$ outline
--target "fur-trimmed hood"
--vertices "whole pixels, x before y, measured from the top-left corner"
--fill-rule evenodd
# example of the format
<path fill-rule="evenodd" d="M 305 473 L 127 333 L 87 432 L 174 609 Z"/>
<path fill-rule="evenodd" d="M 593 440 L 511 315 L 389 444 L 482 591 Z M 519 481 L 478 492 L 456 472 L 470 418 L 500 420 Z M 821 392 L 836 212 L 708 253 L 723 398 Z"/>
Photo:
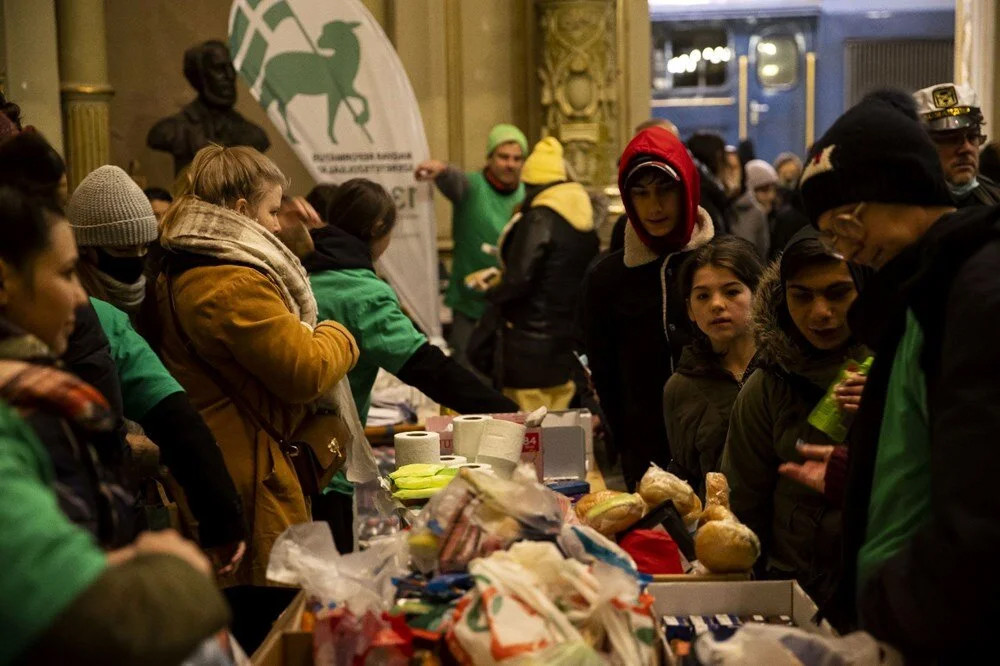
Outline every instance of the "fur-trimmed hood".
<path fill-rule="evenodd" d="M 633 268 L 648 264 L 663 257 L 655 252 L 642 241 L 632 223 L 627 223 L 625 227 L 624 253 L 623 258 L 626 268 Z M 698 206 L 697 211 L 698 215 L 689 243 L 678 252 L 686 252 L 697 249 L 707 244 L 715 236 L 714 227 L 711 218 L 705 209 Z"/>
<path fill-rule="evenodd" d="M 827 379 L 831 368 L 838 368 L 848 357 L 861 361 L 869 355 L 866 346 L 853 342 L 845 349 L 834 352 L 824 352 L 811 347 L 798 330 L 789 330 L 794 326 L 787 312 L 784 291 L 780 275 L 780 257 L 768 265 L 762 276 L 755 293 L 752 311 L 752 326 L 759 364 L 764 367 L 777 366 L 787 372 L 798 374 L 824 386 L 833 378 Z"/>

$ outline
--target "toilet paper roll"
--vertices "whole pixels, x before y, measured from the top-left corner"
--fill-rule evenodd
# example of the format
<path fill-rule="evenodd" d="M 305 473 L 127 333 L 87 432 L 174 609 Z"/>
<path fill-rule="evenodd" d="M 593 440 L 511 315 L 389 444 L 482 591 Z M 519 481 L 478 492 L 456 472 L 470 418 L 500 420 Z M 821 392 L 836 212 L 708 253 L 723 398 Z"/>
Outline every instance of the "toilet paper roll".
<path fill-rule="evenodd" d="M 485 425 L 493 420 L 491 416 L 479 415 L 467 415 L 455 417 L 452 422 L 453 428 L 453 448 L 455 455 L 462 456 L 470 461 L 474 461 L 478 452 L 481 439 Z"/>
<path fill-rule="evenodd" d="M 463 463 L 454 466 L 454 467 L 468 469 L 492 475 L 496 475 L 491 465 L 482 463 Z"/>
<path fill-rule="evenodd" d="M 396 434 L 394 440 L 396 463 L 397 469 L 409 464 L 419 463 L 436 464 L 440 463 L 440 434 L 432 432 L 417 431 Z"/>
<path fill-rule="evenodd" d="M 466 456 L 454 455 L 444 455 L 440 457 L 440 464 L 444 465 L 448 467 L 453 467 L 468 463 Z"/>
<path fill-rule="evenodd" d="M 492 420 L 485 424 L 480 442 L 479 450 L 476 457 L 476 462 L 490 464 L 497 475 L 504 478 L 510 478 L 520 460 L 526 428 L 522 425 L 510 421 Z"/>

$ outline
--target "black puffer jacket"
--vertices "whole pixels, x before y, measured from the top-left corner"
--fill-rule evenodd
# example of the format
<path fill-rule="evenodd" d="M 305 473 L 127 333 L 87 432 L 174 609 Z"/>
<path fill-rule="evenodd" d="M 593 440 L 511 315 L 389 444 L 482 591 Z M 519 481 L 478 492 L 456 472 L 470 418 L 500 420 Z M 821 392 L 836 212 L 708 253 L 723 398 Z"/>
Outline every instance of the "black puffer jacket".
<path fill-rule="evenodd" d="M 588 266 L 599 251 L 599 242 L 594 229 L 593 212 L 589 197 L 580 183 L 566 182 L 548 186 L 526 200 L 522 215 L 514 219 L 501 236 L 500 247 L 503 282 L 488 296 L 502 319 L 503 386 L 510 388 L 542 388 L 560 385 L 569 380 L 575 363 L 572 353 L 577 309 L 582 282 Z"/>

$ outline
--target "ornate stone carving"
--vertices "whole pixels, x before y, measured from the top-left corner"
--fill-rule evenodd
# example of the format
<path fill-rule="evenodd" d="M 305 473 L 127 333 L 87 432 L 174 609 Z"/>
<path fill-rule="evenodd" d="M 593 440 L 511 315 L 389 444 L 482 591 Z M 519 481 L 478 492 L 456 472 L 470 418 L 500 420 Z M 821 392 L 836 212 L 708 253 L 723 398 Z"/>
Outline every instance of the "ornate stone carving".
<path fill-rule="evenodd" d="M 540 54 L 541 103 L 544 115 L 544 133 L 555 136 L 563 143 L 566 158 L 577 180 L 588 186 L 597 187 L 614 181 L 614 166 L 617 155 L 618 93 L 616 78 L 616 0 L 539 0 L 537 4 Z"/>

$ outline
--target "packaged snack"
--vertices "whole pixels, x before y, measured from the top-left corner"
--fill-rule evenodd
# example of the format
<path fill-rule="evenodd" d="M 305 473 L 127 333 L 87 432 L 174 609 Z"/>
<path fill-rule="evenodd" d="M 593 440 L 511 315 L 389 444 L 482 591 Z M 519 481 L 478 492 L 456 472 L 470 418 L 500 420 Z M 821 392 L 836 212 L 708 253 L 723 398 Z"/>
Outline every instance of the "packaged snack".
<path fill-rule="evenodd" d="M 729 510 L 730 506 L 729 500 L 730 492 L 728 481 L 724 474 L 716 472 L 711 472 L 706 474 L 706 508 L 714 505 L 723 507 Z"/>
<path fill-rule="evenodd" d="M 667 500 L 672 500 L 680 515 L 685 516 L 697 509 L 700 502 L 690 485 L 678 477 L 652 464 L 641 479 L 638 490 L 642 498 L 650 507 L 657 506 Z"/>
<path fill-rule="evenodd" d="M 846 440 L 850 420 L 841 409 L 835 398 L 835 389 L 851 374 L 867 375 L 873 362 L 873 357 L 869 357 L 861 363 L 851 360 L 844 364 L 833 383 L 829 386 L 824 396 L 809 415 L 808 420 L 809 424 L 828 435 L 835 442 L 841 443 Z"/>
<path fill-rule="evenodd" d="M 584 523 L 592 527 L 602 534 L 609 537 L 626 529 L 641 519 L 646 509 L 646 504 L 639 495 L 625 493 L 608 499 L 595 505 L 587 512 L 583 518 Z"/>

